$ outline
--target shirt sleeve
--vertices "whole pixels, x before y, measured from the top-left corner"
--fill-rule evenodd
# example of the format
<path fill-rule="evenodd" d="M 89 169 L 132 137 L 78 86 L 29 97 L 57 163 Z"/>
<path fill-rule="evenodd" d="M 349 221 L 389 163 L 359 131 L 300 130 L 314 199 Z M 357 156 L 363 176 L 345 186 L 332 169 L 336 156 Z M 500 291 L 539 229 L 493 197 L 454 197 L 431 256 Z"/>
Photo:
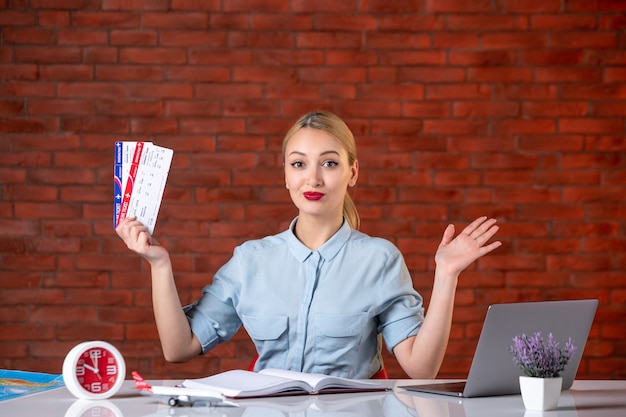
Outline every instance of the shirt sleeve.
<path fill-rule="evenodd" d="M 230 340 L 242 324 L 236 310 L 236 305 L 238 301 L 239 287 L 239 278 L 242 273 L 239 252 L 239 248 L 236 248 L 233 257 L 225 265 L 220 268 L 213 278 L 212 283 L 204 287 L 201 298 L 184 309 L 192 331 L 200 342 L 203 354 L 207 352 L 220 343 Z"/>
<path fill-rule="evenodd" d="M 391 352 L 396 345 L 409 337 L 416 335 L 424 320 L 423 300 L 420 294 L 415 290 L 407 267 L 399 250 L 393 246 L 382 272 L 379 290 L 380 297 L 379 330 L 383 336 L 387 349 Z"/>

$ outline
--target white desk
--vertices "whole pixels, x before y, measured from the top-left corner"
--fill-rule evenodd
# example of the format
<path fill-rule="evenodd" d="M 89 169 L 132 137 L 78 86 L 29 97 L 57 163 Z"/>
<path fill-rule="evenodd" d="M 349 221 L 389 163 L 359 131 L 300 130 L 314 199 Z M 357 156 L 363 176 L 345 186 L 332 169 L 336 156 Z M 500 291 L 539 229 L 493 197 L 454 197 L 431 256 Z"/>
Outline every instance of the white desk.
<path fill-rule="evenodd" d="M 512 416 L 527 417 L 626 417 L 626 381 L 576 381 L 571 390 L 562 392 L 557 411 L 539 412 L 525 411 L 520 395 L 465 399 L 404 391 L 400 386 L 418 382 L 407 380 L 387 381 L 394 389 L 388 393 L 332 394 L 316 396 L 281 397 L 238 401 L 240 407 L 181 407 L 171 408 L 154 397 L 142 395 L 134 390 L 132 381 L 126 381 L 121 391 L 111 399 L 98 401 L 77 400 L 64 388 L 48 391 L 0 402 L 0 415 L 10 417 L 35 416 L 58 417 L 134 417 L 204 416 L 297 417 L 312 416 L 357 417 L 502 417 Z M 151 381 L 155 384 L 173 385 L 176 381 Z"/>

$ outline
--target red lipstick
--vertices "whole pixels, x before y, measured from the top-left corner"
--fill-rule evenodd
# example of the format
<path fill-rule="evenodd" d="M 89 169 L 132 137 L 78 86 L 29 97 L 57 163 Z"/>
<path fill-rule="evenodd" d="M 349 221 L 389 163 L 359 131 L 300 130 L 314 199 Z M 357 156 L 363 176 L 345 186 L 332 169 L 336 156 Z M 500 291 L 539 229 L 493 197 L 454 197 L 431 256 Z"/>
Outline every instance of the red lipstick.
<path fill-rule="evenodd" d="M 312 201 L 316 201 L 321 199 L 324 195 L 323 193 L 317 192 L 304 192 L 303 194 L 306 199 Z"/>

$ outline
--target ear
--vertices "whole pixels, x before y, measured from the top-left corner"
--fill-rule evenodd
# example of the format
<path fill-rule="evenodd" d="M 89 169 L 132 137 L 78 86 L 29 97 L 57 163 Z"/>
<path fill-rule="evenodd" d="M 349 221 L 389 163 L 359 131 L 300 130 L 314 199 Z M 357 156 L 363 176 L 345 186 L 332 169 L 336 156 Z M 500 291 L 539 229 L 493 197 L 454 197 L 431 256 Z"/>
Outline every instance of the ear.
<path fill-rule="evenodd" d="M 358 170 L 359 166 L 358 164 L 358 160 L 355 160 L 351 168 L 351 177 L 348 183 L 349 186 L 352 187 L 356 185 L 358 177 Z"/>

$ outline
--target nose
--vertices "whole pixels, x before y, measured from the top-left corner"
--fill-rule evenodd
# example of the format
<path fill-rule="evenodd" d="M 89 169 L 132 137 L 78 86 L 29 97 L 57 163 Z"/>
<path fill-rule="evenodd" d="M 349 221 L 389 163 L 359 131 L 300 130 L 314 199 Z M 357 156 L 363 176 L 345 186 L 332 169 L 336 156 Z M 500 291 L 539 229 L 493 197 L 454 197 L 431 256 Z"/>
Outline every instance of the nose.
<path fill-rule="evenodd" d="M 312 186 L 316 187 L 321 185 L 322 183 L 321 167 L 314 165 L 312 165 L 309 169 L 308 175 L 307 178 L 307 185 Z"/>

